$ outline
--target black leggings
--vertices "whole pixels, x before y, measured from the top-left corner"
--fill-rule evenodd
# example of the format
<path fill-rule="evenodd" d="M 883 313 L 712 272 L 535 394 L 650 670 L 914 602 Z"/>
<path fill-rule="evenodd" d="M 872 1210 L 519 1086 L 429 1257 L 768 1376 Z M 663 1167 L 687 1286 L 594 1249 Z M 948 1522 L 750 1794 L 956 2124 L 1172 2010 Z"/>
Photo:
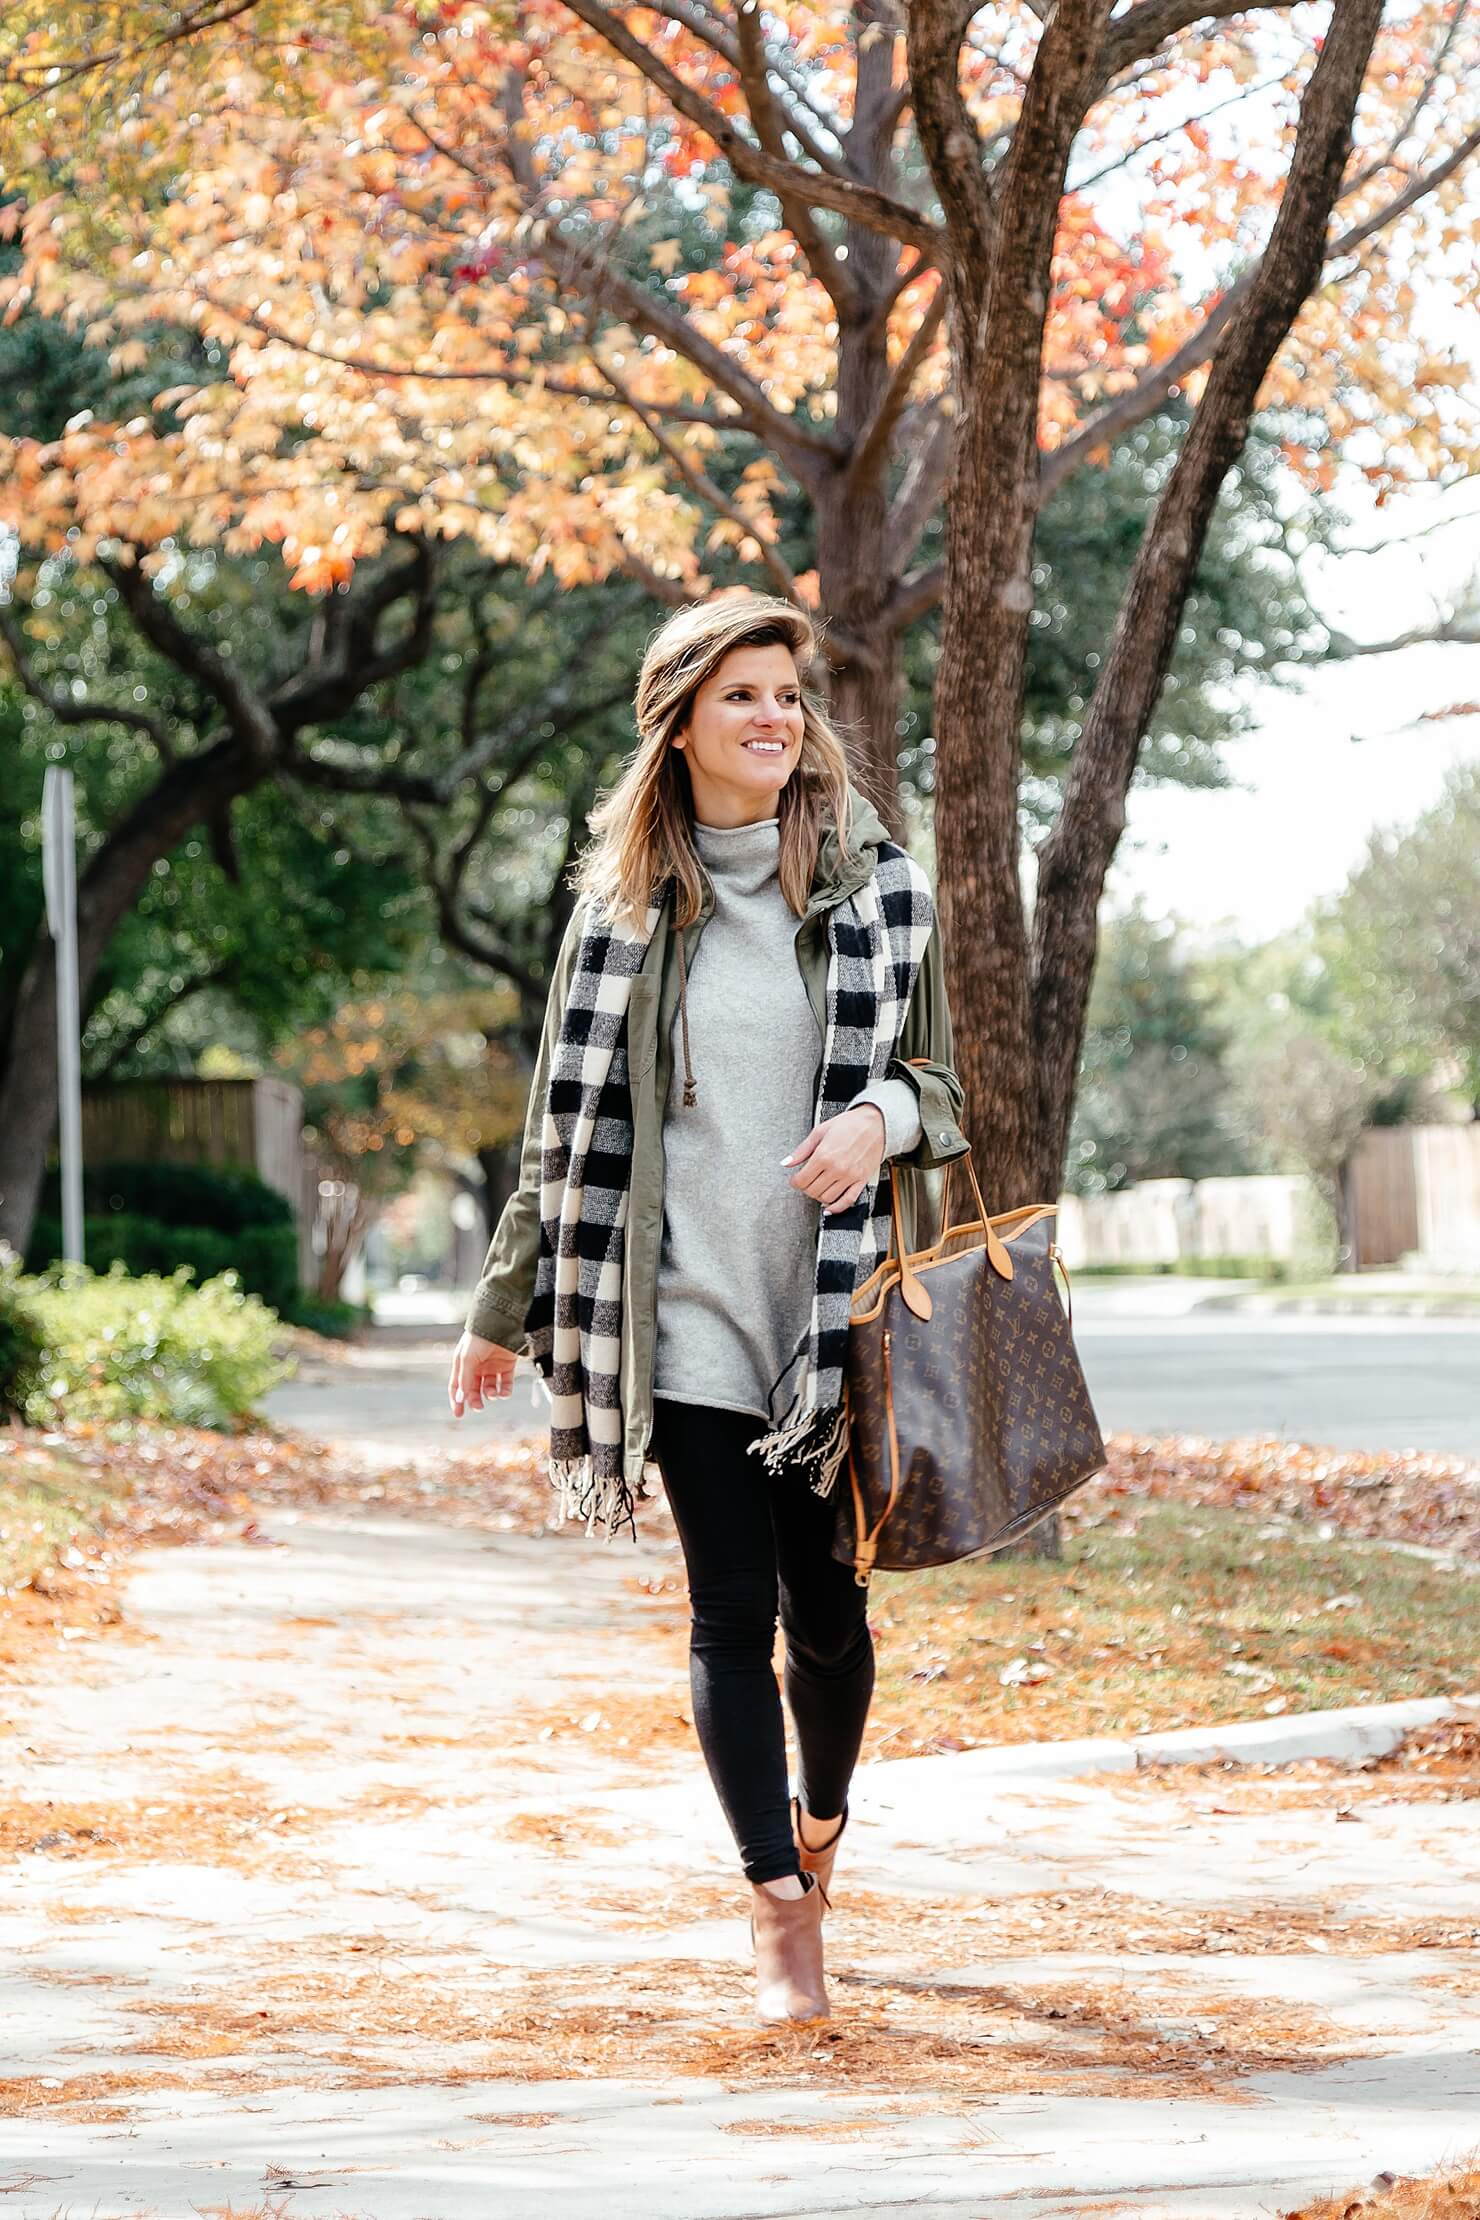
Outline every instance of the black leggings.
<path fill-rule="evenodd" d="M 750 1881 L 757 1883 L 800 1871 L 791 1826 L 783 1716 L 772 1663 L 778 1607 L 786 1641 L 785 1688 L 798 1751 L 798 1792 L 804 1809 L 822 1819 L 843 1813 L 872 1694 L 875 1661 L 866 1617 L 867 1591 L 857 1584 L 851 1566 L 831 1557 L 834 1502 L 816 1497 L 803 1473 L 792 1467 L 773 1477 L 746 1445 L 767 1429 L 759 1417 L 657 1397 L 650 1454 L 659 1464 L 685 1556 L 692 1612 L 690 1663 L 694 1718 L 700 1746 Z"/>

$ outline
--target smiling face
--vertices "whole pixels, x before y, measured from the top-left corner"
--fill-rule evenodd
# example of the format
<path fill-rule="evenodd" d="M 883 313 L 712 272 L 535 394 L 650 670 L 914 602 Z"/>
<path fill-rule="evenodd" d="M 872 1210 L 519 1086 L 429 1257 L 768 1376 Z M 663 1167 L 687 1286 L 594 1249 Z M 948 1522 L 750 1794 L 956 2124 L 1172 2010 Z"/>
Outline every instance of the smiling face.
<path fill-rule="evenodd" d="M 688 762 L 696 815 L 701 823 L 730 827 L 775 816 L 780 793 L 800 759 L 804 728 L 801 688 L 791 650 L 783 644 L 734 648 L 696 692 L 687 723 L 674 737 L 673 746 L 683 748 Z"/>

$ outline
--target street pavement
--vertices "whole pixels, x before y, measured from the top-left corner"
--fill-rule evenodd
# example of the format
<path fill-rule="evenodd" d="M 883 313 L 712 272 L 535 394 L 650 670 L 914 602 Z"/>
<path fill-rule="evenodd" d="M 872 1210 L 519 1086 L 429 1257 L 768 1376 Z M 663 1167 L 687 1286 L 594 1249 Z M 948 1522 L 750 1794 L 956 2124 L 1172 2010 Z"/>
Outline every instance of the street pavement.
<path fill-rule="evenodd" d="M 1342 1448 L 1432 1451 L 1480 1457 L 1480 1320 L 1282 1316 L 1200 1311 L 1149 1318 L 1097 1306 L 1075 1292 L 1075 1336 L 1104 1432 L 1200 1435 L 1220 1440 L 1262 1435 Z"/>
<path fill-rule="evenodd" d="M 1335 1447 L 1434 1451 L 1480 1457 L 1480 1320 L 1261 1315 L 1195 1308 L 1223 1283 L 1148 1279 L 1142 1285 L 1075 1283 L 1074 1330 L 1104 1432 L 1197 1434 L 1216 1440 L 1265 1435 Z M 332 1404 L 334 1431 L 370 1457 L 433 1456 L 489 1439 L 538 1432 L 549 1406 L 530 1365 L 520 1364 L 511 1398 L 456 1421 L 446 1404 L 446 1378 L 464 1307 L 451 1298 L 429 1294 L 383 1301 L 388 1327 L 363 1341 L 305 1359 L 300 1376 L 269 1394 L 263 1408 L 276 1423 L 317 1427 Z"/>

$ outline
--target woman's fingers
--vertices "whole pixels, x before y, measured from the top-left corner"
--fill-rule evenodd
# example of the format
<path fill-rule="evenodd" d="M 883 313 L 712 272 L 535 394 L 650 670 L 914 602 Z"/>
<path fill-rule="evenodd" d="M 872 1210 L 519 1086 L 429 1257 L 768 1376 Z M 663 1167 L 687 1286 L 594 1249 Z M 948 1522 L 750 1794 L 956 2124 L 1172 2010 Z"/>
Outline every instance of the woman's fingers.
<path fill-rule="evenodd" d="M 449 1404 L 455 1417 L 461 1417 L 465 1410 L 483 1410 L 489 1398 L 504 1398 L 511 1394 L 516 1360 L 513 1353 L 490 1345 L 473 1343 L 465 1336 L 454 1353 L 448 1384 Z"/>

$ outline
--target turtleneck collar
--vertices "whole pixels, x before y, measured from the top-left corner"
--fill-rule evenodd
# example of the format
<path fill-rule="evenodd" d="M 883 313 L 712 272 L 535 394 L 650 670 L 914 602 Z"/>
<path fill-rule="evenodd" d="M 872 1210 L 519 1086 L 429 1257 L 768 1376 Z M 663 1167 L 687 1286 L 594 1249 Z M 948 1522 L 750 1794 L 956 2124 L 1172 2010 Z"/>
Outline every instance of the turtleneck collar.
<path fill-rule="evenodd" d="M 723 882 L 727 901 L 754 895 L 776 879 L 779 869 L 779 814 L 766 819 L 730 827 L 711 826 L 693 819 L 694 845 L 707 874 Z M 696 1081 L 691 1062 L 687 1015 L 687 968 L 684 934 L 677 936 L 679 1003 L 685 1077 L 683 1105 L 691 1108 L 697 1100 Z"/>
<path fill-rule="evenodd" d="M 777 844 L 779 840 L 779 814 L 768 818 L 734 826 L 714 826 L 695 819 L 693 829 L 698 846 L 705 852 L 715 851 L 720 860 L 728 853 Z"/>

